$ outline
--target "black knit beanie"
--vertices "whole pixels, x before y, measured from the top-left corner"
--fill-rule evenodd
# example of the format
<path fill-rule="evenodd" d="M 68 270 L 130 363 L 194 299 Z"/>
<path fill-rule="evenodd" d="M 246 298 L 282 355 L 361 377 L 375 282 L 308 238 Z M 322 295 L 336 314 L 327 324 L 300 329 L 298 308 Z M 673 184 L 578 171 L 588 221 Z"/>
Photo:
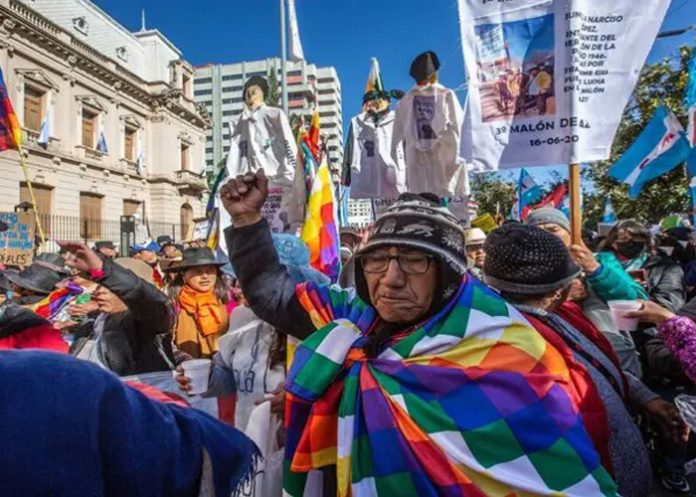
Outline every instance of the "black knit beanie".
<path fill-rule="evenodd" d="M 369 302 L 369 295 L 360 260 L 360 256 L 381 247 L 404 247 L 434 255 L 437 259 L 440 270 L 436 300 L 438 306 L 445 299 L 449 298 L 457 287 L 466 271 L 466 254 L 464 246 L 464 231 L 456 217 L 445 207 L 440 206 L 438 197 L 431 194 L 420 194 L 404 193 L 390 208 L 377 219 L 367 241 L 356 255 L 356 269 L 355 276 L 357 293 L 364 301 Z"/>
<path fill-rule="evenodd" d="M 486 257 L 483 270 L 486 283 L 500 291 L 532 296 L 546 294 L 565 287 L 581 274 L 581 268 L 574 262 L 562 241 L 554 235 L 537 227 L 512 223 L 498 228 L 489 234 L 484 246 Z"/>

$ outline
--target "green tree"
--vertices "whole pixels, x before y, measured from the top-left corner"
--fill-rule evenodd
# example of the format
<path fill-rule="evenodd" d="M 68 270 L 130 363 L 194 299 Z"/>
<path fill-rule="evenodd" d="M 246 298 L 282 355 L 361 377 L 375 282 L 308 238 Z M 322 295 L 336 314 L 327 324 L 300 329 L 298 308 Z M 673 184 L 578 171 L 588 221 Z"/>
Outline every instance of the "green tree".
<path fill-rule="evenodd" d="M 278 81 L 275 70 L 269 70 L 267 74 L 268 89 L 268 93 L 265 98 L 265 102 L 267 106 L 274 107 L 280 107 L 280 90 Z"/>
<path fill-rule="evenodd" d="M 618 218 L 637 218 L 645 222 L 655 223 L 665 216 L 674 213 L 689 212 L 688 179 L 683 166 L 676 167 L 673 171 L 650 182 L 644 186 L 638 198 L 633 200 L 628 197 L 628 186 L 617 182 L 607 175 L 609 168 L 635 140 L 648 122 L 658 106 L 665 105 L 685 124 L 686 110 L 683 103 L 684 92 L 688 79 L 687 67 L 693 50 L 687 46 L 682 46 L 677 57 L 646 65 L 643 70 L 625 111 L 613 144 L 610 160 L 593 164 L 584 170 L 584 176 L 593 182 L 597 191 L 585 196 L 583 215 L 587 224 L 592 225 L 601 219 L 604 207 L 605 199 L 610 198 Z"/>
<path fill-rule="evenodd" d="M 492 173 L 479 173 L 471 176 L 471 190 L 475 200 L 479 206 L 479 213 L 489 213 L 493 215 L 500 213 L 504 218 L 508 217 L 516 197 L 516 184 L 509 175 L 506 179 L 499 174 L 490 172 Z"/>

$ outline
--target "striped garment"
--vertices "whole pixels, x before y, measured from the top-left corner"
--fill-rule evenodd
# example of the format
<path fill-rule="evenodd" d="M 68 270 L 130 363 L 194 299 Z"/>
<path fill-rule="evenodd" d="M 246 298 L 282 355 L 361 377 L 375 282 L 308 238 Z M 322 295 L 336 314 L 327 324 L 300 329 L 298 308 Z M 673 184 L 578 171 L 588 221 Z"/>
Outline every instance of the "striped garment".
<path fill-rule="evenodd" d="M 301 239 L 307 244 L 310 255 L 310 265 L 330 278 L 332 282 L 336 282 L 340 272 L 340 242 L 337 225 L 337 207 L 328 163 L 324 160 L 316 173 L 307 205 L 305 220 L 301 233 Z"/>
<path fill-rule="evenodd" d="M 32 310 L 37 314 L 45 319 L 50 321 L 57 316 L 64 307 L 69 304 L 79 295 L 84 291 L 82 287 L 76 284 L 69 282 L 65 287 L 57 289 L 52 292 L 44 299 L 34 305 Z"/>
<path fill-rule="evenodd" d="M 569 395 L 569 373 L 560 354 L 532 329 L 522 315 L 485 286 L 469 276 L 446 307 L 414 331 L 397 337 L 376 359 L 366 359 L 362 347 L 376 318 L 375 311 L 347 290 L 299 285 L 296 295 L 319 329 L 298 346 L 287 380 L 285 492 L 290 497 L 303 497 L 307 472 L 329 465 L 337 465 L 338 496 L 481 496 L 522 497 L 538 495 L 591 497 L 617 495 L 615 484 L 603 467 Z"/>

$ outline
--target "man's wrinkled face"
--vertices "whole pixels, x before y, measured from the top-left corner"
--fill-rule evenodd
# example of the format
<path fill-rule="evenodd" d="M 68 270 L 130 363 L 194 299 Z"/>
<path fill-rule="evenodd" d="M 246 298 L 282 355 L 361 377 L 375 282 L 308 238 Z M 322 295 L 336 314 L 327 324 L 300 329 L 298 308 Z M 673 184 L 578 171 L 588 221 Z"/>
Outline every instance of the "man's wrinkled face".
<path fill-rule="evenodd" d="M 387 323 L 412 324 L 425 317 L 432 305 L 437 284 L 437 265 L 432 256 L 419 251 L 393 247 L 378 249 L 361 257 L 363 272 L 366 280 L 371 302 L 382 319 Z"/>
<path fill-rule="evenodd" d="M 112 292 L 104 287 L 100 286 L 94 291 L 93 298 L 97 304 L 100 312 L 103 312 L 109 314 L 114 314 L 126 311 L 127 309 L 126 305 L 122 302 L 120 298 Z"/>

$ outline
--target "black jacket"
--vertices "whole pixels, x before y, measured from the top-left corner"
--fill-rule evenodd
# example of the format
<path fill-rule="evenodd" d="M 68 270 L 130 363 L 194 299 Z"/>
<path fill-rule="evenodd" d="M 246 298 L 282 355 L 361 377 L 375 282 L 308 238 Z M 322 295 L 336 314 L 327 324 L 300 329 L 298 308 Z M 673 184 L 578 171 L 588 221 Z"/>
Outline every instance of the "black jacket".
<path fill-rule="evenodd" d="M 171 369 L 162 355 L 163 352 L 171 361 L 171 333 L 175 320 L 174 310 L 169 298 L 154 286 L 137 277 L 133 272 L 109 261 L 104 261 L 104 276 L 95 282 L 107 288 L 119 297 L 129 309 L 125 312 L 107 315 L 101 339 L 103 359 L 109 369 L 118 375 L 123 376 Z M 90 320 L 73 331 L 76 337 L 70 352 L 76 356 L 94 332 L 94 321 Z"/>
<path fill-rule="evenodd" d="M 682 268 L 671 259 L 662 253 L 659 253 L 650 257 L 643 266 L 647 273 L 648 292 L 652 300 L 675 313 L 685 305 L 685 297 L 683 285 L 684 275 Z"/>

